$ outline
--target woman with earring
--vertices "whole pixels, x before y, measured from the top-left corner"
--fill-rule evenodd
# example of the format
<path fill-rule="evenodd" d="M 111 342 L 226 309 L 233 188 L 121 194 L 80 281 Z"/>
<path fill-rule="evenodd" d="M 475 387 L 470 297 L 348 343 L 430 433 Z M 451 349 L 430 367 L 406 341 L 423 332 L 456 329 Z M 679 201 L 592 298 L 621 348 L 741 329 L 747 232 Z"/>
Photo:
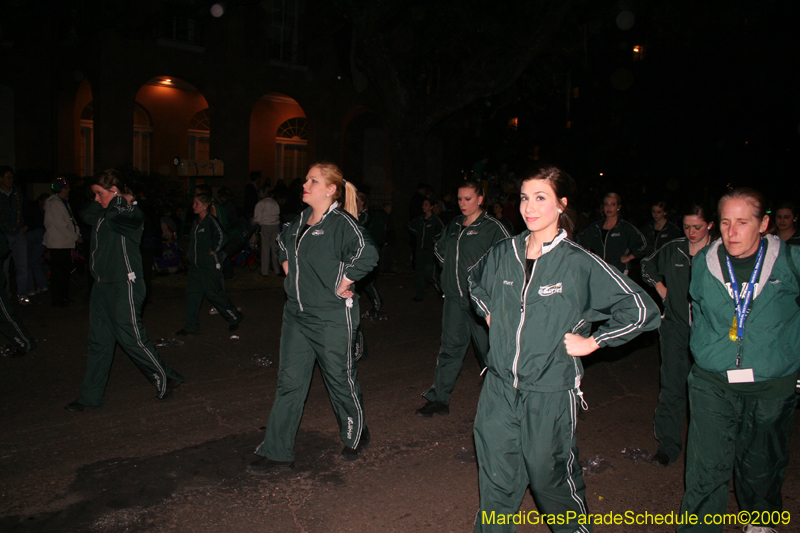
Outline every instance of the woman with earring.
<path fill-rule="evenodd" d="M 689 349 L 689 338 L 691 323 L 689 292 L 692 262 L 696 255 L 713 240 L 711 232 L 714 224 L 710 211 L 700 204 L 693 204 L 683 215 L 683 226 L 685 237 L 674 240 L 664 245 L 641 262 L 643 280 L 653 286 L 664 303 L 664 312 L 659 330 L 661 357 L 660 379 L 661 389 L 654 419 L 654 434 L 659 443 L 658 452 L 651 458 L 651 463 L 657 466 L 666 467 L 678 459 L 683 447 L 682 429 L 686 416 L 687 388 L 686 384 L 691 365 Z"/>
<path fill-rule="evenodd" d="M 667 207 L 665 202 L 661 201 L 656 201 L 651 207 L 652 220 L 639 228 L 639 231 L 644 235 L 647 242 L 647 246 L 644 255 L 650 255 L 666 243 L 683 236 L 681 230 L 667 219 Z"/>
<path fill-rule="evenodd" d="M 796 206 L 793 202 L 782 202 L 775 211 L 776 234 L 788 245 L 800 245 L 800 233 L 797 232 L 796 226 L 798 215 L 798 210 Z"/>
<path fill-rule="evenodd" d="M 474 307 L 490 326 L 490 344 L 485 377 L 473 426 L 479 473 L 480 503 L 474 531 L 515 531 L 511 522 L 492 523 L 491 518 L 516 514 L 529 485 L 540 513 L 563 518 L 550 528 L 558 533 L 591 532 L 581 466 L 578 462 L 577 435 L 578 405 L 587 408 L 580 388 L 583 372 L 580 359 L 602 347 L 622 345 L 642 332 L 657 328 L 659 321 L 658 308 L 643 290 L 613 268 L 569 239 L 575 225 L 568 203 L 575 189 L 573 180 L 564 170 L 551 166 L 534 170 L 522 176 L 520 211 L 528 230 L 495 245 L 469 273 L 469 285 Z M 591 322 L 603 322 L 592 336 L 590 330 Z"/>
<path fill-rule="evenodd" d="M 720 238 L 699 252 L 693 263 L 690 293 L 692 304 L 690 348 L 695 361 L 688 378 L 690 413 L 686 460 L 685 489 L 680 515 L 697 516 L 697 523 L 679 525 L 677 532 L 721 533 L 724 527 L 715 519 L 727 511 L 732 476 L 738 504 L 745 515 L 758 520 L 758 525 L 748 524 L 744 533 L 775 533 L 781 524 L 786 524 L 781 492 L 789 459 L 789 441 L 792 433 L 797 400 L 795 390 L 800 362 L 800 248 L 786 245 L 777 235 L 763 235 L 769 223 L 764 195 L 750 188 L 737 188 L 725 194 L 718 202 Z"/>
<path fill-rule="evenodd" d="M 180 336 L 199 335 L 200 331 L 199 315 L 204 296 L 211 304 L 229 324 L 228 332 L 236 331 L 244 316 L 232 303 L 225 292 L 219 254 L 227 242 L 225 233 L 214 215 L 210 213 L 213 198 L 205 192 L 195 195 L 192 208 L 197 218 L 192 224 L 188 252 L 190 266 L 187 276 L 186 307 L 186 319 L 185 326 L 175 334 Z"/>
<path fill-rule="evenodd" d="M 632 224 L 620 218 L 620 212 L 622 204 L 620 196 L 612 192 L 605 195 L 603 202 L 603 209 L 604 219 L 591 224 L 580 234 L 578 239 L 580 244 L 596 254 L 609 264 L 614 266 L 623 274 L 628 275 L 630 263 L 637 257 L 644 257 L 647 246 L 647 239 Z"/>
<path fill-rule="evenodd" d="M 441 344 L 437 359 L 433 385 L 422 395 L 428 402 L 416 411 L 417 415 L 429 418 L 436 414 L 449 415 L 449 401 L 471 340 L 481 370 L 485 369 L 485 358 L 489 348 L 487 327 L 474 312 L 470 303 L 467 278 L 470 269 L 495 243 L 509 237 L 508 232 L 499 221 L 487 214 L 481 207 L 484 201 L 483 190 L 478 181 L 466 180 L 458 190 L 458 202 L 462 214 L 449 222 L 434 246 L 434 254 L 442 266 L 441 287 L 444 297 Z"/>
<path fill-rule="evenodd" d="M 356 371 L 354 347 L 356 334 L 360 321 L 359 306 L 352 285 L 372 270 L 378 263 L 378 252 L 369 235 L 356 221 L 356 188 L 344 179 L 338 167 L 331 163 L 317 163 L 310 168 L 303 186 L 303 200 L 308 207 L 279 235 L 279 260 L 286 274 L 285 287 L 288 301 L 284 307 L 280 346 L 280 360 L 277 389 L 263 442 L 255 452 L 260 458 L 247 466 L 250 474 L 261 475 L 294 468 L 294 446 L 315 365 L 318 362 L 339 426 L 339 435 L 345 445 L 339 457 L 348 461 L 358 458 L 371 439 L 366 425 L 361 390 Z"/>
<path fill-rule="evenodd" d="M 94 279 L 90 300 L 90 323 L 87 366 L 80 397 L 66 406 L 67 411 L 81 412 L 86 407 L 103 407 L 104 394 L 117 342 L 144 375 L 157 389 L 156 400 L 167 400 L 184 378 L 165 364 L 148 337 L 141 320 L 141 309 L 146 293 L 142 273 L 142 261 L 139 247 L 143 230 L 144 214 L 138 207 L 130 190 L 126 187 L 121 174 L 112 168 L 103 172 L 91 187 L 95 199 L 81 211 L 82 219 L 93 227 L 88 266 Z"/>

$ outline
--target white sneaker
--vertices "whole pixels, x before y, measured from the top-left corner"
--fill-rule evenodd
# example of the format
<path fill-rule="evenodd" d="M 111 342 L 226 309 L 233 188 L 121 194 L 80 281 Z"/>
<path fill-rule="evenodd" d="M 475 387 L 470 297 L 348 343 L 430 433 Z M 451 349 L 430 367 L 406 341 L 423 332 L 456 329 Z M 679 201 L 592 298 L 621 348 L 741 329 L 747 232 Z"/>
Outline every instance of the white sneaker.
<path fill-rule="evenodd" d="M 30 300 L 25 296 L 20 295 L 17 300 L 17 302 L 21 305 L 28 305 L 30 304 Z"/>
<path fill-rule="evenodd" d="M 777 529 L 766 527 L 761 527 L 755 526 L 748 524 L 743 529 L 743 533 L 779 533 Z"/>
<path fill-rule="evenodd" d="M 210 315 L 218 315 L 219 313 L 217 309 L 212 307 L 209 312 Z"/>

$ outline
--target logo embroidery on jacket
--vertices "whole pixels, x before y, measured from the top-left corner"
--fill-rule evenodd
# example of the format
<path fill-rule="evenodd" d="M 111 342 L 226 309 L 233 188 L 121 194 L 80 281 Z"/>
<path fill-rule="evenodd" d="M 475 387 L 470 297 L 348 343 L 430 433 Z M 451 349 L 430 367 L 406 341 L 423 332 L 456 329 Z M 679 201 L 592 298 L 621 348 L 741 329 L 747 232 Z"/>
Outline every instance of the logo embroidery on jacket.
<path fill-rule="evenodd" d="M 504 280 L 503 283 L 504 285 L 513 286 L 513 281 Z"/>
<path fill-rule="evenodd" d="M 468 230 L 466 234 L 466 235 L 470 236 L 471 235 L 476 235 L 480 233 L 476 230 Z"/>
<path fill-rule="evenodd" d="M 312 235 L 315 236 L 323 235 L 324 234 L 324 230 L 320 229 L 316 229 L 312 231 Z"/>
<path fill-rule="evenodd" d="M 197 233 L 205 232 L 205 228 L 199 228 L 197 231 Z"/>
<path fill-rule="evenodd" d="M 613 233 L 608 236 L 612 237 L 618 237 L 622 234 L 618 232 L 619 233 Z"/>
<path fill-rule="evenodd" d="M 678 267 L 682 267 L 686 265 L 682 264 L 679 264 L 677 263 L 673 266 Z"/>
<path fill-rule="evenodd" d="M 554 284 L 545 286 L 540 286 L 538 293 L 539 295 L 544 297 L 563 292 L 562 282 Z"/>

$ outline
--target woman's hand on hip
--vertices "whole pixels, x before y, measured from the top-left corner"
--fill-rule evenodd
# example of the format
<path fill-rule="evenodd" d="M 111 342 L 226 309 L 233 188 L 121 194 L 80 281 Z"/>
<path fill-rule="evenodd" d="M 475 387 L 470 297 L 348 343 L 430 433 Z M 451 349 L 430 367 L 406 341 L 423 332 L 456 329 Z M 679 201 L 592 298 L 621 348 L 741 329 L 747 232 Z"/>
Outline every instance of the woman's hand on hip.
<path fill-rule="evenodd" d="M 658 282 L 655 286 L 655 288 L 660 297 L 661 297 L 662 301 L 666 298 L 667 294 L 667 287 L 662 282 Z"/>
<path fill-rule="evenodd" d="M 337 288 L 336 293 L 339 297 L 344 298 L 351 298 L 354 296 L 354 292 L 350 288 L 353 282 L 347 278 L 343 276 Z"/>
<path fill-rule="evenodd" d="M 595 341 L 593 336 L 586 338 L 576 334 L 568 333 L 564 337 L 564 342 L 568 355 L 575 357 L 580 357 L 588 355 L 600 348 Z"/>

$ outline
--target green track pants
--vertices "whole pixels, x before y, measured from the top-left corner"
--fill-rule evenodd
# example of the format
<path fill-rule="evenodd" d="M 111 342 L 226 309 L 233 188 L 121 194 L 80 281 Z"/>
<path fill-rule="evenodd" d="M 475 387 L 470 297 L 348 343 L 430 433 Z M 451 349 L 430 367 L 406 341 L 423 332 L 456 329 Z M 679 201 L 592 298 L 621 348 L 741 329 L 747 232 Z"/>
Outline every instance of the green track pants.
<path fill-rule="evenodd" d="M 264 441 L 256 450 L 256 454 L 278 461 L 293 461 L 295 441 L 312 377 L 315 363 L 319 365 L 340 430 L 340 436 L 345 445 L 351 448 L 357 447 L 365 427 L 365 420 L 361 388 L 357 378 L 354 350 L 354 341 L 360 318 L 358 305 L 321 311 L 311 311 L 306 307 L 302 313 L 295 307 L 288 303 L 284 308 L 280 350 L 280 362 L 276 395 L 270 414 Z"/>
<path fill-rule="evenodd" d="M 450 397 L 463 364 L 465 356 L 471 339 L 481 371 L 485 368 L 486 355 L 489 348 L 488 328 L 483 318 L 478 317 L 472 309 L 468 302 L 458 298 L 445 298 L 443 308 L 441 345 L 437 360 L 433 386 L 422 394 L 427 400 L 443 404 L 449 404 Z"/>
<path fill-rule="evenodd" d="M 182 376 L 164 364 L 152 342 L 148 338 L 141 320 L 141 307 L 147 291 L 143 282 L 124 282 L 94 283 L 90 299 L 90 324 L 87 366 L 79 402 L 85 406 L 101 407 L 105 403 L 103 398 L 117 342 L 149 381 L 156 386 L 159 395 L 165 392 L 167 378 L 183 382 Z"/>
<path fill-rule="evenodd" d="M 32 337 L 16 315 L 4 288 L 0 288 L 0 332 L 10 340 L 16 349 L 27 352 L 33 349 L 36 345 Z"/>
<path fill-rule="evenodd" d="M 689 386 L 690 420 L 685 481 L 686 488 L 680 512 L 698 515 L 698 524 L 679 527 L 678 532 L 720 533 L 723 529 L 723 525 L 704 525 L 704 517 L 711 519 L 727 511 L 730 481 L 733 475 L 737 499 L 741 510 L 752 512 L 782 511 L 781 490 L 789 458 L 788 453 L 789 438 L 792 432 L 796 400 L 794 392 L 783 398 L 756 398 L 733 393 L 690 373 L 688 380 Z M 773 523 L 773 527 L 780 528 L 779 523 Z M 771 525 L 761 522 L 762 527 Z"/>
<path fill-rule="evenodd" d="M 578 463 L 577 434 L 577 418 L 578 400 L 575 390 L 555 392 L 532 392 L 516 389 L 493 374 L 488 372 L 482 389 L 474 425 L 474 436 L 479 472 L 480 508 L 475 521 L 474 532 L 513 532 L 517 527 L 512 523 L 499 523 L 498 515 L 512 515 L 518 512 L 526 490 L 530 486 L 540 514 L 558 515 L 562 523 L 549 526 L 551 531 L 562 533 L 572 532 L 590 533 L 593 526 L 580 524 L 580 517 L 588 515 L 581 467 Z"/>
<path fill-rule="evenodd" d="M 221 270 L 211 269 L 190 268 L 188 272 L 186 295 L 186 318 L 185 327 L 186 331 L 196 334 L 200 332 L 199 315 L 204 297 L 208 299 L 211 304 L 229 324 L 238 324 L 243 318 L 243 314 L 237 310 L 226 294 L 223 284 L 223 278 Z"/>
<path fill-rule="evenodd" d="M 690 326 L 667 320 L 663 320 L 659 329 L 660 339 L 661 358 L 659 403 L 655 411 L 654 422 L 654 434 L 659 443 L 658 451 L 666 454 L 672 463 L 677 460 L 682 450 L 683 439 L 682 432 L 686 416 L 687 394 L 687 378 L 691 368 L 691 361 L 689 349 L 689 340 Z"/>

